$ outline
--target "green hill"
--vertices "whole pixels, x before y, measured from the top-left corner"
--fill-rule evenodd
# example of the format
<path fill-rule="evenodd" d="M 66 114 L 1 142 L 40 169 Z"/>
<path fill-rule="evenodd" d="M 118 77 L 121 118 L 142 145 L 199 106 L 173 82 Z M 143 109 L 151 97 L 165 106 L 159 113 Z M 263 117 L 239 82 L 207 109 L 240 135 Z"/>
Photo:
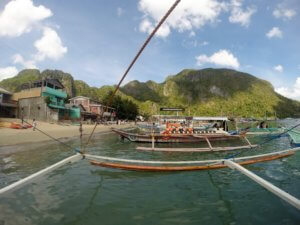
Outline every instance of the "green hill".
<path fill-rule="evenodd" d="M 205 69 L 201 70 L 184 70 L 174 76 L 170 76 L 161 84 L 150 81 L 143 83 L 136 81 L 132 81 L 120 89 L 124 94 L 128 95 L 140 101 L 140 107 L 143 112 L 148 114 L 157 113 L 160 106 L 171 107 L 182 107 L 186 108 L 186 114 L 195 115 L 209 115 L 213 116 L 222 115 L 250 117 L 263 117 L 267 111 L 267 116 L 274 116 L 275 112 L 280 117 L 287 117 L 300 116 L 300 103 L 296 101 L 288 99 L 275 92 L 273 86 L 268 82 L 257 78 L 249 74 L 227 69 Z"/>
<path fill-rule="evenodd" d="M 221 115 L 251 117 L 263 117 L 267 111 L 267 116 L 272 116 L 276 113 L 278 117 L 293 117 L 300 116 L 300 102 L 288 99 L 275 92 L 273 87 L 269 82 L 259 79 L 252 75 L 228 69 L 203 69 L 201 70 L 184 70 L 175 75 L 168 76 L 163 83 L 157 83 L 153 81 L 141 82 L 135 80 L 130 82 L 122 87 L 118 93 L 121 97 L 132 101 L 138 105 L 140 114 L 145 115 L 158 114 L 160 107 L 183 107 L 186 109 L 185 114 L 194 115 L 207 115 L 214 116 Z M 102 101 L 110 91 L 114 89 L 114 86 L 91 87 L 83 81 L 74 80 L 71 75 L 58 70 L 46 70 L 40 73 L 38 70 L 23 70 L 17 76 L 1 81 L 0 86 L 11 91 L 19 91 L 22 83 L 28 82 L 45 77 L 59 78 L 66 87 L 69 97 L 81 95 L 90 97 L 97 100 Z"/>
<path fill-rule="evenodd" d="M 2 87 L 12 92 L 17 92 L 21 90 L 21 86 L 22 84 L 32 82 L 36 80 L 40 80 L 44 78 L 55 78 L 60 80 L 65 87 L 67 92 L 69 96 L 75 96 L 76 93 L 75 88 L 74 81 L 72 75 L 59 70 L 45 70 L 42 72 L 36 69 L 26 69 L 21 71 L 14 77 L 2 80 L 0 83 L 0 87 Z"/>

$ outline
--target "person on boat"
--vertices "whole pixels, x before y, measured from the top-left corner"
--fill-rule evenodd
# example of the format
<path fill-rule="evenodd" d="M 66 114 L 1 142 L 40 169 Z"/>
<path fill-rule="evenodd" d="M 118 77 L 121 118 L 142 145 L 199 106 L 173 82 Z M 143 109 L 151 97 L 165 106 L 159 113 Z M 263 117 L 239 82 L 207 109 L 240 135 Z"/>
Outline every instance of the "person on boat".
<path fill-rule="evenodd" d="M 221 127 L 221 126 L 219 122 L 215 122 L 212 127 L 212 128 L 216 128 L 218 131 Z"/>
<path fill-rule="evenodd" d="M 32 123 L 33 127 L 33 131 L 35 131 L 37 124 L 36 120 L 35 119 L 34 117 L 33 121 L 33 125 Z"/>
<path fill-rule="evenodd" d="M 265 121 L 263 121 L 260 123 L 260 127 L 258 128 L 268 128 L 268 126 Z"/>

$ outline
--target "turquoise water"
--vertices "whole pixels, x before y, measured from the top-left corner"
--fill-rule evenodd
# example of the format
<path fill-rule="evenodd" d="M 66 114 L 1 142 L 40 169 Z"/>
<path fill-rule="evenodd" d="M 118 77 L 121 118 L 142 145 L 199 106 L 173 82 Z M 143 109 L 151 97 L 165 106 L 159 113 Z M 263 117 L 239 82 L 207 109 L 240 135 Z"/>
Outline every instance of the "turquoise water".
<path fill-rule="evenodd" d="M 0 224 L 87 224 L 214 224 L 218 225 L 231 224 L 300 224 L 300 212 L 236 171 L 226 169 L 207 171 L 171 172 L 142 172 L 128 171 L 97 167 L 89 164 L 87 160 L 82 160 L 71 165 L 66 165 L 35 181 L 19 189 L 0 198 Z M 59 145 L 52 144 L 40 149 L 29 149 L 25 151 L 4 156 L 0 156 L 0 188 L 73 154 Z M 98 134 L 89 147 L 89 153 L 100 155 L 135 159 L 182 160 L 221 158 L 233 153 L 202 154 L 198 153 L 157 153 L 143 152 L 135 150 L 137 144 L 128 142 L 121 142 L 117 135 L 111 134 Z M 295 155 L 285 159 L 251 165 L 245 167 L 300 199 L 300 151 Z M 241 156 L 261 153 L 290 148 L 289 138 L 285 136 L 268 143 L 261 149 L 253 151 L 242 151 Z M 252 137 L 251 141 L 255 143 L 264 141 L 268 137 Z M 300 121 L 286 120 L 283 124 L 290 126 Z M 70 141 L 73 146 L 78 146 L 78 142 Z"/>

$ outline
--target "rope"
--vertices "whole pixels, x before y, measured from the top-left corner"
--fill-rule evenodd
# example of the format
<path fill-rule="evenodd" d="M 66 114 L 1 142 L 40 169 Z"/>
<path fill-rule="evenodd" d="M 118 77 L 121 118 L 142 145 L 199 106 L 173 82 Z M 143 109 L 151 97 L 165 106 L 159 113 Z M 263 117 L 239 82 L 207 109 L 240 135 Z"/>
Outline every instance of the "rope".
<path fill-rule="evenodd" d="M 119 89 L 123 81 L 127 75 L 130 70 L 133 66 L 141 54 L 148 44 L 160 27 L 171 13 L 175 8 L 181 0 L 176 0 L 176 1 L 167 12 L 160 21 L 155 28 L 148 37 L 136 55 L 126 70 L 118 84 L 114 91 L 110 97 L 105 111 L 109 109 L 107 108 L 110 107 L 112 103 L 112 101 L 115 95 Z M 98 124 L 98 118 L 96 122 L 96 123 L 86 143 L 83 147 L 82 151 L 84 154 L 87 145 L 88 145 L 91 139 Z M 104 109 L 101 115 L 101 116 L 101 118 L 104 114 Z"/>
<path fill-rule="evenodd" d="M 75 148 L 70 145 L 67 144 L 54 137 L 47 133 L 36 127 L 35 128 L 36 130 L 42 133 L 55 141 L 56 141 L 61 144 L 70 149 L 76 151 L 74 152 L 78 152 L 78 149 Z M 27 121 L 23 119 L 23 123 L 24 122 L 29 125 L 33 126 L 32 124 Z"/>
<path fill-rule="evenodd" d="M 265 144 L 270 142 L 271 141 L 281 137 L 283 135 L 296 128 L 300 126 L 300 124 L 298 124 L 294 126 L 288 129 L 287 129 L 283 132 L 279 134 L 274 137 L 272 137 L 265 141 L 261 143 L 254 147 L 250 147 L 250 148 L 239 152 L 228 156 L 228 157 L 223 158 L 225 159 L 230 159 L 235 157 L 247 151 L 252 150 L 258 148 L 259 148 L 263 145 L 265 145 Z"/>

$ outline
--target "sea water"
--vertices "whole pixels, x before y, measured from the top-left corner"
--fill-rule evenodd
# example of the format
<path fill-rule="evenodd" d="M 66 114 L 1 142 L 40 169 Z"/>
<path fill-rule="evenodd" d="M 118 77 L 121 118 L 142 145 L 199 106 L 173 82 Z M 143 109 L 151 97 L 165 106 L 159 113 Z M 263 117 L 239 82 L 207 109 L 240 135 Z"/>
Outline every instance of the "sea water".
<path fill-rule="evenodd" d="M 141 172 L 104 168 L 90 165 L 88 161 L 84 159 L 72 164 L 68 164 L 30 183 L 15 191 L 0 196 L 0 225 L 19 224 L 52 224 L 122 224 L 126 225 L 139 224 L 214 224 L 219 225 L 232 224 L 262 224 L 283 225 L 300 224 L 300 211 L 294 208 L 237 171 L 226 169 L 203 171 L 175 172 Z M 280 137 L 265 144 L 262 148 L 253 150 L 243 150 L 226 153 L 175 153 L 143 152 L 135 149 L 139 144 L 120 140 L 117 135 L 110 133 L 96 135 L 87 150 L 91 154 L 132 159 L 155 160 L 197 160 L 223 158 L 233 154 L 240 156 L 252 155 L 287 149 L 291 147 L 287 136 Z M 25 151 L 0 156 L 0 188 L 42 169 L 75 153 L 58 144 L 53 143 L 46 146 L 29 149 Z M 300 199 L 300 151 L 293 156 L 284 159 L 250 165 L 246 168 Z M 299 119 L 280 121 L 287 127 L 300 123 Z M 270 137 L 252 137 L 250 142 L 259 143 L 266 141 Z M 72 140 L 67 143 L 75 147 L 79 146 L 78 140 Z M 226 145 L 232 145 L 238 143 L 226 143 Z M 223 143 L 213 143 L 214 145 Z"/>

